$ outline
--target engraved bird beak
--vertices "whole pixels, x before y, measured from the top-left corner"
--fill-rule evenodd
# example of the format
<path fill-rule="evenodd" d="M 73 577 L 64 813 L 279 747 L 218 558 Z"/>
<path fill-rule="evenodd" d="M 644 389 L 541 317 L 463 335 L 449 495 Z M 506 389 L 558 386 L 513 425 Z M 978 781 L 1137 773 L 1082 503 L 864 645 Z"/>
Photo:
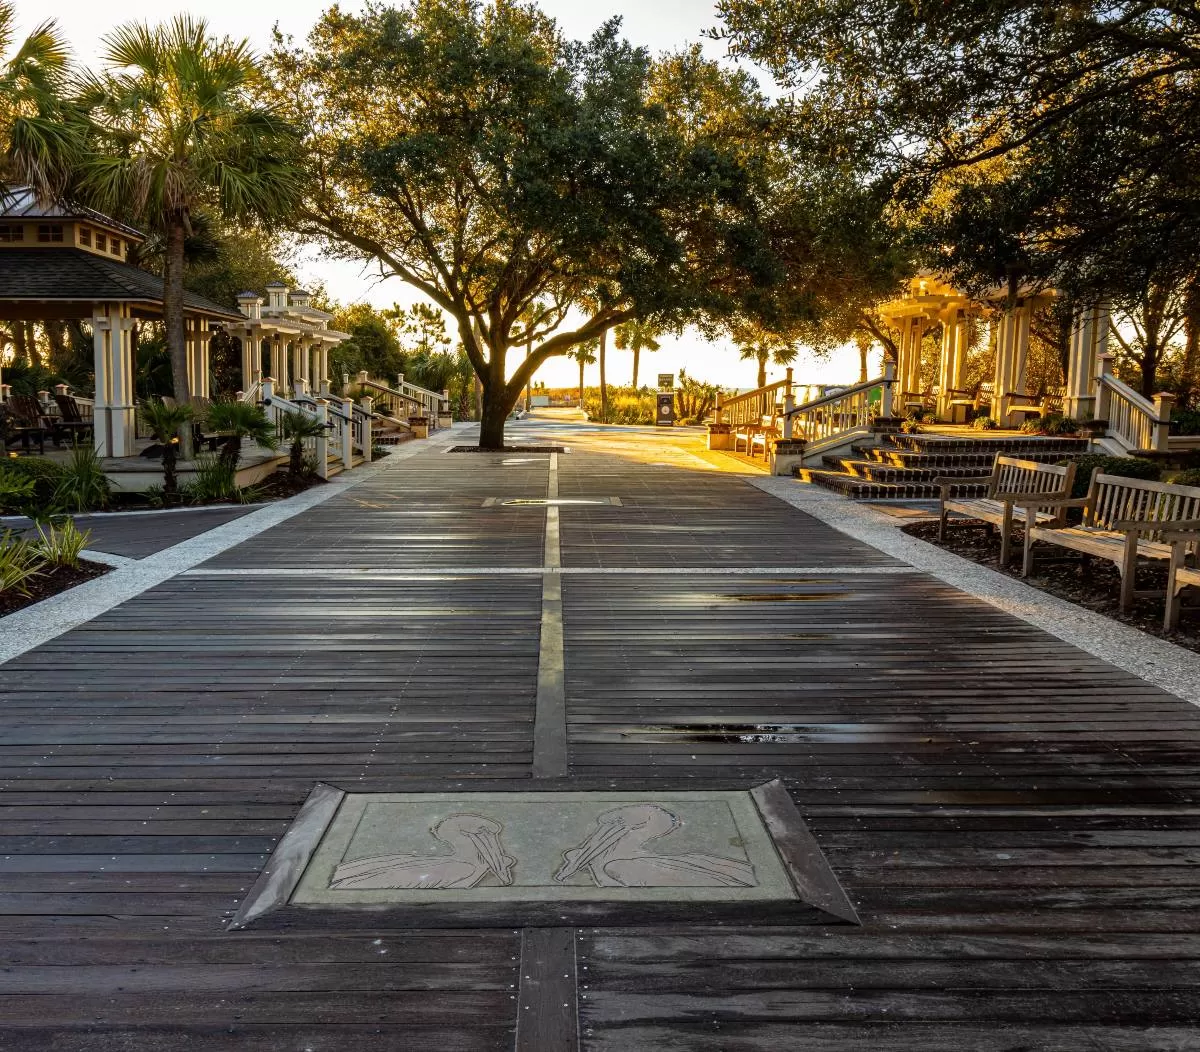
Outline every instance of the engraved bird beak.
<path fill-rule="evenodd" d="M 464 835 L 474 848 L 481 859 L 497 877 L 503 885 L 512 885 L 512 861 L 505 853 L 496 833 L 486 830 L 478 831 L 464 831 Z"/>
<path fill-rule="evenodd" d="M 565 853 L 563 864 L 555 875 L 555 879 L 560 881 L 569 878 L 595 858 L 604 854 L 624 837 L 629 828 L 620 821 L 610 821 L 593 832 L 580 848 Z"/>

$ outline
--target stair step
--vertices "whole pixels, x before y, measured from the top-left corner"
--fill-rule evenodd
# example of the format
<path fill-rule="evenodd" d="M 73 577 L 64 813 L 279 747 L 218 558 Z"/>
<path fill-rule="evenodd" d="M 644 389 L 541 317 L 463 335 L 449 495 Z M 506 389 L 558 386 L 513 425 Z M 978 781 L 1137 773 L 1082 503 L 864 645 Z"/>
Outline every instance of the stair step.
<path fill-rule="evenodd" d="M 1089 444 L 1087 439 L 1049 436 L 1011 436 L 989 437 L 983 432 L 977 437 L 923 433 L 900 433 L 881 436 L 884 446 L 924 454 L 983 453 L 1001 453 L 1021 457 L 1031 454 L 1049 455 L 1055 453 L 1064 456 L 1085 453 Z"/>
<path fill-rule="evenodd" d="M 825 456 L 823 460 L 825 467 L 831 471 L 839 472 L 874 482 L 897 484 L 931 483 L 941 477 L 961 478 L 978 476 L 990 473 L 992 466 L 990 461 L 983 465 L 962 465 L 930 466 L 919 468 L 890 464 L 872 460 Z"/>
<path fill-rule="evenodd" d="M 797 467 L 794 475 L 802 481 L 813 483 L 856 500 L 935 498 L 940 497 L 940 488 L 927 482 L 916 482 L 900 484 L 873 481 L 840 472 Z M 959 487 L 955 495 L 971 497 L 985 495 L 986 485 Z"/>
<path fill-rule="evenodd" d="M 950 469 L 962 469 L 984 473 L 991 470 L 995 458 L 1000 451 L 991 450 L 972 452 L 920 453 L 888 447 L 870 447 L 858 445 L 853 447 L 856 458 L 896 468 L 931 469 L 945 469 L 944 473 L 950 473 Z M 1043 463 L 1056 463 L 1073 454 L 1057 450 L 1044 450 L 1009 452 L 1005 454 Z"/>

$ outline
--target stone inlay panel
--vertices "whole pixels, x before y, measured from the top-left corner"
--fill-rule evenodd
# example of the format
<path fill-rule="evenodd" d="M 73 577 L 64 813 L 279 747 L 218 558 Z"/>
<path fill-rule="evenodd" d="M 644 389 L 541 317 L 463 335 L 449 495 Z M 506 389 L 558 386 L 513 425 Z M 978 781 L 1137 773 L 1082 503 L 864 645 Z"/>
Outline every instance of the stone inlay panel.
<path fill-rule="evenodd" d="M 407 793 L 358 794 L 320 785 L 280 844 L 234 923 L 236 928 L 274 910 L 333 912 L 358 909 L 399 912 L 411 923 L 420 923 L 423 914 L 444 924 L 460 908 L 478 924 L 480 909 L 497 911 L 496 917 L 527 917 L 529 907 L 570 911 L 574 903 L 594 919 L 596 906 L 623 908 L 756 906 L 769 918 L 768 903 L 815 907 L 846 921 L 857 918 L 814 840 L 778 782 L 743 791 Z"/>

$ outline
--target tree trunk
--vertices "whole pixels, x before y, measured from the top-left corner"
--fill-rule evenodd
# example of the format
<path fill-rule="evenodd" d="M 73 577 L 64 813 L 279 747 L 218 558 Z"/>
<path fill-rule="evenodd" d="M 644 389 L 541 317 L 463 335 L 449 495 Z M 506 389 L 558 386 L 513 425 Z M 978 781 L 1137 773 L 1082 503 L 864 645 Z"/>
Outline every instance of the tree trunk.
<path fill-rule="evenodd" d="M 580 349 L 579 368 L 579 406 L 582 410 L 584 405 L 585 362 L 582 356 L 582 349 Z"/>
<path fill-rule="evenodd" d="M 632 349 L 633 360 L 632 377 L 632 387 L 636 393 L 638 389 L 638 381 L 640 358 L 640 348 L 635 339 Z"/>
<path fill-rule="evenodd" d="M 860 357 L 860 372 L 859 383 L 866 383 L 870 378 L 868 374 L 868 362 L 869 346 L 860 343 L 858 348 Z"/>
<path fill-rule="evenodd" d="M 188 377 L 183 295 L 183 278 L 185 229 L 183 215 L 171 216 L 167 227 L 164 266 L 164 321 L 166 340 L 171 364 L 173 392 L 177 405 L 190 406 L 191 393 Z M 180 430 L 180 455 L 184 460 L 192 459 L 192 428 L 186 426 Z"/>
<path fill-rule="evenodd" d="M 758 364 L 757 387 L 760 389 L 766 386 L 766 373 L 767 359 L 766 355 L 758 355 Z"/>
<path fill-rule="evenodd" d="M 607 330 L 603 330 L 599 337 L 599 358 L 601 416 L 603 423 L 608 423 L 609 418 L 608 395 L 606 381 L 606 352 Z"/>
<path fill-rule="evenodd" d="M 505 442 L 505 424 L 512 405 L 506 403 L 503 386 L 498 388 L 493 385 L 484 385 L 479 444 L 479 449 L 490 450 L 503 450 Z"/>
<path fill-rule="evenodd" d="M 1180 396 L 1185 405 L 1191 406 L 1194 398 L 1198 366 L 1200 366 L 1200 279 L 1189 283 L 1185 301 L 1185 349 L 1182 370 Z"/>
<path fill-rule="evenodd" d="M 11 323 L 14 352 L 14 361 L 25 365 L 29 360 L 27 346 L 26 331 L 24 323 L 20 321 L 15 321 Z"/>

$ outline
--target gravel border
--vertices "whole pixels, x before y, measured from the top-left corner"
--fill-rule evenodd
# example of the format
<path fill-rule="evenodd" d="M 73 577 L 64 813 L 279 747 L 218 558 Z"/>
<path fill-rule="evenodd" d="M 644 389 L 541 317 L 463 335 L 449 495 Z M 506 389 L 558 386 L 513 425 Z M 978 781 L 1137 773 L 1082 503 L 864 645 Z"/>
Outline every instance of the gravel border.
<path fill-rule="evenodd" d="M 784 477 L 748 478 L 748 482 L 834 528 L 1029 623 L 1055 637 L 1124 670 L 1196 706 L 1200 706 L 1200 654 L 1095 613 L 902 532 L 902 521 L 827 491 Z"/>

